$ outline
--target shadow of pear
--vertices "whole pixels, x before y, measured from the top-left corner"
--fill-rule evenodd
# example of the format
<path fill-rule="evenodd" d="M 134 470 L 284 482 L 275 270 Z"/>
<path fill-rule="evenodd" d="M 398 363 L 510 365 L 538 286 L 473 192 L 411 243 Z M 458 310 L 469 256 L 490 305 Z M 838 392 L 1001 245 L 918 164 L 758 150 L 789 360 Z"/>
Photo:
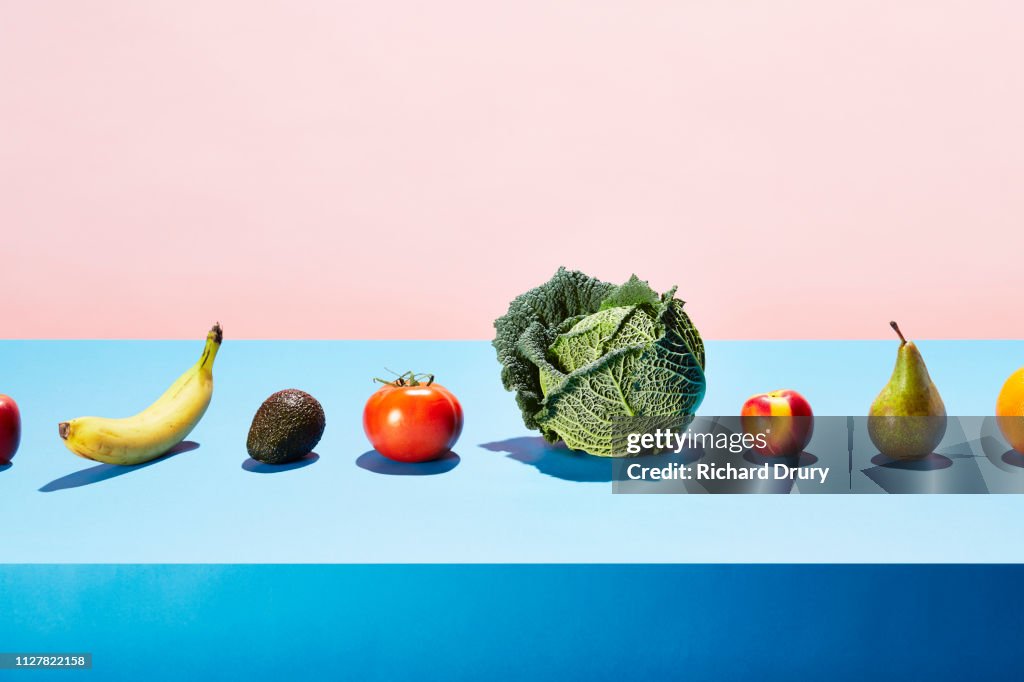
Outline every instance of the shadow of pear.
<path fill-rule="evenodd" d="M 875 455 L 870 461 L 873 465 L 890 469 L 909 471 L 933 471 L 950 468 L 954 463 L 951 458 L 933 452 L 923 457 L 914 459 L 896 459 L 880 453 Z"/>
<path fill-rule="evenodd" d="M 893 459 L 881 454 L 875 455 L 871 461 L 874 466 L 865 469 L 861 472 L 884 491 L 891 494 L 982 494 L 990 492 L 977 463 L 977 459 L 972 457 L 958 457 L 954 460 L 941 454 L 933 453 L 922 458 L 907 460 Z"/>
<path fill-rule="evenodd" d="M 138 465 L 130 466 L 102 464 L 72 473 L 57 479 L 39 488 L 40 492 L 54 492 L 60 490 L 72 489 L 101 482 L 147 468 L 176 456 L 200 448 L 199 444 L 193 441 L 183 441 L 160 457 Z"/>

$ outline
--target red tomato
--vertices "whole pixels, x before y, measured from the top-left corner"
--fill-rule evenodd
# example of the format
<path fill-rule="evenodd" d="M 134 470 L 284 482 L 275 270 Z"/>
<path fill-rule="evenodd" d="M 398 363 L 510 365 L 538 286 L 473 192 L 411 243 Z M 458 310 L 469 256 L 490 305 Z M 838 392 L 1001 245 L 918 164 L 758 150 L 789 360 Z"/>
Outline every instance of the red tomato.
<path fill-rule="evenodd" d="M 383 456 L 402 462 L 423 462 L 437 459 L 449 451 L 455 445 L 463 426 L 463 412 L 460 404 L 453 394 L 442 386 L 433 382 L 433 376 L 426 382 L 419 382 L 416 375 L 407 373 L 395 381 L 384 385 L 368 399 L 364 410 L 363 421 L 364 430 L 373 447 Z"/>

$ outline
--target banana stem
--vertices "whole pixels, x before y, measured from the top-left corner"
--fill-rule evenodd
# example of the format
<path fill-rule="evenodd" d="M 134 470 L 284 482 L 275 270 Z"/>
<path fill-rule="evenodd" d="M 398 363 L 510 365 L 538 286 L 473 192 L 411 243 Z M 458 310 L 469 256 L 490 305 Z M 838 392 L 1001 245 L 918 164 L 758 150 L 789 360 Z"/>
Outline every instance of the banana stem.
<path fill-rule="evenodd" d="M 208 335 L 200 363 L 202 367 L 212 366 L 223 339 L 223 329 L 218 321 L 211 329 Z"/>

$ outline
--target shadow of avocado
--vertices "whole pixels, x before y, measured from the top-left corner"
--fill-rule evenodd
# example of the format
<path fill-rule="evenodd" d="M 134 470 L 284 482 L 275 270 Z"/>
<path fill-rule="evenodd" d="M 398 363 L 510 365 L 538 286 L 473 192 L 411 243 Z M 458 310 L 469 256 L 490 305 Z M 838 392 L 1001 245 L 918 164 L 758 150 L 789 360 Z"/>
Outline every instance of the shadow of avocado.
<path fill-rule="evenodd" d="M 316 452 L 311 452 L 297 460 L 281 464 L 270 464 L 258 461 L 252 458 L 248 458 L 242 463 L 241 468 L 251 473 L 268 474 L 280 473 L 306 467 L 313 464 L 319 460 L 320 456 Z"/>
<path fill-rule="evenodd" d="M 375 450 L 371 450 L 359 456 L 355 462 L 358 467 L 377 474 L 396 476 L 427 476 L 443 474 L 453 470 L 462 460 L 455 452 L 450 451 L 439 458 L 431 461 L 414 463 L 397 461 L 386 458 Z"/>
<path fill-rule="evenodd" d="M 151 461 L 132 466 L 101 464 L 63 476 L 41 487 L 39 491 L 45 493 L 81 487 L 97 483 L 143 469 L 167 460 L 175 456 L 197 449 L 201 446 L 193 441 L 183 441 L 163 455 Z"/>
<path fill-rule="evenodd" d="M 13 462 L 9 462 L 4 464 L 0 464 L 0 473 L 9 469 L 13 466 Z"/>
<path fill-rule="evenodd" d="M 481 444 L 479 447 L 495 452 L 506 453 L 508 458 L 533 467 L 543 474 L 567 481 L 592 483 L 597 482 L 610 482 L 613 477 L 613 463 L 611 458 L 598 457 L 569 449 L 562 444 L 554 445 L 539 436 L 523 436 L 500 441 Z"/>

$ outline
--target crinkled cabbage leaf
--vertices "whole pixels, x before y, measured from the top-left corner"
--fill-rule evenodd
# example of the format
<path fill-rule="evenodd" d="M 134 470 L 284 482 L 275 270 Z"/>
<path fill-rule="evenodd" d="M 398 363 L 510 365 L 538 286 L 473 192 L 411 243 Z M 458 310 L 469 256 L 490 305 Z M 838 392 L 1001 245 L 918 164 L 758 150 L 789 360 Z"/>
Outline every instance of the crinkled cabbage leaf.
<path fill-rule="evenodd" d="M 549 442 L 564 441 L 568 447 L 601 456 L 613 456 L 613 434 L 616 422 L 629 417 L 681 417 L 693 414 L 705 395 L 705 354 L 702 339 L 672 289 L 660 296 L 635 275 L 623 285 L 615 286 L 562 267 L 549 282 L 514 299 L 506 315 L 495 321 L 496 337 L 493 343 L 502 366 L 502 381 L 507 390 L 514 391 L 526 426 L 540 431 Z"/>

